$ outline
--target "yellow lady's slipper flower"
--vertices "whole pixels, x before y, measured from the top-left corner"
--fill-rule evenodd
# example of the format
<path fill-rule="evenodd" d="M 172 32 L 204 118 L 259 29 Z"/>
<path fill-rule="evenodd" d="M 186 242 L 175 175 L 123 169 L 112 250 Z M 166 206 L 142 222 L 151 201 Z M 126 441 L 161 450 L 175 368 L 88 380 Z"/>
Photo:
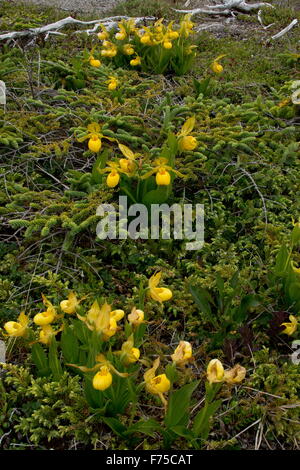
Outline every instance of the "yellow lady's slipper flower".
<path fill-rule="evenodd" d="M 110 162 L 108 162 L 107 167 L 98 171 L 102 174 L 103 173 L 109 172 L 108 177 L 107 175 L 106 183 L 108 187 L 113 188 L 118 185 L 118 184 L 120 180 L 120 173 L 127 173 L 127 171 L 123 170 L 118 163 Z"/>
<path fill-rule="evenodd" d="M 105 27 L 104 25 L 100 24 L 101 28 L 101 31 L 97 34 L 98 38 L 99 39 L 103 41 L 109 39 L 109 33 Z"/>
<path fill-rule="evenodd" d="M 144 35 L 140 37 L 140 42 L 145 45 L 151 45 L 153 44 L 150 34 L 147 33 L 145 34 Z"/>
<path fill-rule="evenodd" d="M 131 44 L 125 44 L 123 47 L 123 51 L 125 55 L 133 55 L 135 51 L 134 50 L 134 49 Z"/>
<path fill-rule="evenodd" d="M 77 142 L 82 142 L 87 139 L 89 139 L 88 146 L 89 150 L 96 153 L 101 149 L 102 145 L 102 139 L 104 138 L 110 141 L 115 141 L 116 139 L 110 137 L 104 136 L 101 132 L 101 128 L 99 124 L 94 122 L 87 126 L 87 133 L 82 137 L 77 138 Z"/>
<path fill-rule="evenodd" d="M 174 40 L 178 38 L 179 36 L 179 32 L 172 29 L 173 27 L 174 21 L 171 21 L 167 27 L 167 36 L 172 40 Z"/>
<path fill-rule="evenodd" d="M 100 372 L 97 372 L 93 379 L 93 385 L 94 389 L 98 390 L 103 391 L 110 387 L 112 383 L 112 375 L 109 370 L 107 366 L 102 366 L 99 371 Z"/>
<path fill-rule="evenodd" d="M 101 66 L 101 64 L 100 60 L 96 59 L 92 56 L 90 56 L 89 61 L 90 65 L 97 68 Z"/>
<path fill-rule="evenodd" d="M 239 383 L 243 381 L 246 375 L 246 369 L 238 364 L 231 369 L 224 372 L 224 381 L 230 384 L 235 384 Z"/>
<path fill-rule="evenodd" d="M 112 48 L 107 50 L 107 54 L 106 56 L 111 58 L 116 56 L 117 54 L 117 50 L 116 48 Z"/>
<path fill-rule="evenodd" d="M 167 164 L 167 159 L 165 158 L 159 158 L 155 160 L 155 164 L 156 166 L 151 170 L 142 176 L 141 179 L 146 179 L 153 174 L 156 173 L 156 184 L 159 185 L 169 185 L 171 181 L 170 173 L 168 172 L 174 172 L 177 176 L 181 177 L 185 176 Z"/>
<path fill-rule="evenodd" d="M 11 321 L 7 322 L 4 324 L 4 328 L 8 335 L 8 336 L 15 337 L 21 337 L 26 335 L 28 326 L 29 320 L 28 316 L 23 312 L 21 312 L 18 318 L 18 321 Z"/>
<path fill-rule="evenodd" d="M 212 383 L 216 383 L 221 382 L 224 380 L 224 368 L 221 362 L 217 359 L 214 359 L 209 362 L 207 369 L 207 378 L 210 384 Z"/>
<path fill-rule="evenodd" d="M 130 65 L 133 66 L 137 66 L 141 64 L 141 57 L 137 56 L 134 59 L 130 60 Z"/>
<path fill-rule="evenodd" d="M 103 339 L 106 340 L 115 334 L 118 328 L 116 321 L 113 317 L 110 316 L 111 306 L 105 303 L 100 307 L 97 301 L 95 301 L 89 310 L 86 316 L 83 317 L 77 314 L 78 318 L 83 321 L 90 330 L 95 331 L 103 335 Z"/>
<path fill-rule="evenodd" d="M 51 342 L 53 337 L 61 331 L 62 331 L 63 327 L 62 327 L 58 330 L 55 331 L 50 324 L 46 325 L 41 326 L 41 329 L 39 335 L 39 342 L 44 343 L 42 344 L 49 345 Z"/>
<path fill-rule="evenodd" d="M 144 313 L 142 310 L 138 309 L 135 308 L 137 307 L 134 307 L 131 312 L 128 316 L 127 318 L 129 323 L 134 326 L 137 326 L 144 322 Z"/>
<path fill-rule="evenodd" d="M 93 386 L 95 389 L 103 391 L 109 387 L 112 383 L 112 372 L 119 376 L 123 378 L 128 377 L 128 373 L 122 373 L 118 372 L 112 364 L 112 363 L 107 360 L 103 354 L 98 354 L 95 359 L 96 359 L 96 363 L 94 367 L 90 368 L 83 366 L 79 366 L 75 364 L 66 364 L 78 369 L 85 373 L 88 372 L 100 371 L 93 377 Z"/>
<path fill-rule="evenodd" d="M 40 326 L 45 325 L 47 325 L 53 322 L 55 318 L 55 314 L 54 314 L 48 310 L 41 313 L 39 313 L 35 315 L 33 320 L 35 324 Z"/>
<path fill-rule="evenodd" d="M 97 33 L 98 39 L 103 40 L 105 40 L 109 38 L 109 34 L 106 32 L 101 31 L 100 33 L 99 31 L 98 35 Z"/>
<path fill-rule="evenodd" d="M 102 142 L 100 138 L 96 136 L 94 136 L 89 139 L 88 146 L 89 150 L 90 150 L 95 153 L 98 153 L 100 150 L 102 146 Z"/>
<path fill-rule="evenodd" d="M 63 312 L 69 314 L 73 314 L 75 313 L 78 306 L 79 306 L 80 302 L 77 298 L 76 294 L 74 292 L 70 292 L 68 295 L 68 299 L 60 302 L 60 307 Z"/>
<path fill-rule="evenodd" d="M 135 160 L 137 158 L 141 156 L 139 153 L 135 153 L 128 147 L 124 145 L 119 143 L 118 146 L 122 154 L 127 158 L 123 158 L 119 159 L 119 165 L 123 172 L 129 175 L 133 174 L 136 165 Z"/>
<path fill-rule="evenodd" d="M 108 81 L 107 79 L 106 83 L 108 84 L 108 89 L 111 91 L 115 90 L 118 86 L 118 81 L 114 76 L 110 76 Z"/>
<path fill-rule="evenodd" d="M 125 315 L 125 314 L 124 310 L 118 309 L 110 312 L 110 317 L 115 319 L 116 322 L 120 321 Z"/>
<path fill-rule="evenodd" d="M 120 31 L 115 34 L 115 38 L 118 40 L 122 40 L 126 39 L 127 35 L 126 30 L 123 24 L 121 23 L 118 24 L 119 28 Z"/>
<path fill-rule="evenodd" d="M 125 158 L 121 158 L 123 159 L 119 159 L 119 164 L 121 169 L 127 174 L 128 174 L 132 173 L 135 167 L 134 163 L 129 160 Z"/>
<path fill-rule="evenodd" d="M 106 340 L 113 336 L 114 336 L 118 329 L 117 323 L 115 319 L 116 318 L 110 318 L 109 323 L 109 325 L 102 330 L 103 336 L 104 334 L 104 339 Z"/>
<path fill-rule="evenodd" d="M 281 326 L 283 326 L 286 328 L 280 333 L 284 333 L 288 335 L 291 335 L 297 330 L 298 322 L 296 317 L 292 315 L 290 315 L 289 318 L 290 322 L 286 322 L 281 324 Z"/>
<path fill-rule="evenodd" d="M 156 176 L 156 184 L 160 186 L 164 186 L 163 185 L 167 186 L 170 184 L 171 180 L 171 176 L 169 172 L 164 168 L 161 168 L 157 171 Z"/>
<path fill-rule="evenodd" d="M 190 343 L 186 341 L 180 341 L 179 345 L 177 347 L 174 352 L 171 356 L 173 362 L 177 365 L 182 366 L 186 364 L 192 357 L 192 347 Z"/>
<path fill-rule="evenodd" d="M 171 49 L 172 47 L 172 42 L 167 40 L 163 42 L 163 47 L 166 49 Z"/>
<path fill-rule="evenodd" d="M 112 42 L 105 40 L 104 39 L 103 44 L 104 49 L 101 50 L 101 55 L 104 57 L 109 57 L 111 58 L 116 56 L 117 54 L 117 47 Z"/>
<path fill-rule="evenodd" d="M 57 315 L 56 314 L 56 310 L 55 308 L 50 301 L 48 301 L 46 297 L 42 294 L 43 302 L 47 309 L 46 311 L 39 313 L 35 315 L 33 320 L 35 324 L 40 326 L 45 325 L 52 323 L 55 319 Z"/>
<path fill-rule="evenodd" d="M 163 302 L 171 299 L 173 295 L 171 290 L 167 288 L 163 287 L 159 288 L 160 287 L 157 287 L 161 279 L 162 274 L 163 273 L 159 272 L 152 276 L 151 276 L 148 282 L 148 286 L 152 299 L 156 300 L 162 303 Z"/>
<path fill-rule="evenodd" d="M 126 39 L 126 33 L 124 32 L 119 32 L 115 34 L 115 38 L 118 40 L 122 40 Z"/>
<path fill-rule="evenodd" d="M 179 149 L 182 151 L 193 150 L 196 148 L 198 144 L 196 139 L 191 135 L 188 135 L 193 131 L 195 124 L 195 118 L 193 115 L 191 118 L 187 119 L 187 120 L 183 125 L 180 131 L 177 135 L 178 137 L 178 141 Z"/>
<path fill-rule="evenodd" d="M 113 169 L 109 174 L 106 181 L 108 187 L 113 188 L 118 185 L 118 184 L 120 180 L 120 174 L 117 172 L 118 171 Z"/>
<path fill-rule="evenodd" d="M 197 146 L 198 144 L 196 138 L 192 136 L 184 136 L 180 141 L 180 146 L 181 150 L 185 151 L 190 151 L 194 150 Z"/>
<path fill-rule="evenodd" d="M 168 392 L 170 388 L 170 382 L 166 375 L 167 374 L 162 374 L 155 376 L 156 371 L 158 368 L 160 363 L 160 359 L 158 358 L 153 362 L 153 367 L 146 371 L 144 375 L 144 379 L 146 387 L 146 390 L 150 393 L 154 395 L 158 395 L 166 408 L 167 402 L 163 394 Z"/>
<path fill-rule="evenodd" d="M 163 30 L 163 26 L 162 24 L 164 19 L 162 18 L 158 19 L 154 24 L 153 27 L 156 32 L 161 33 Z"/>
<path fill-rule="evenodd" d="M 226 56 L 226 54 L 224 54 L 219 56 L 212 62 L 211 67 L 212 71 L 217 74 L 218 74 L 222 73 L 223 69 L 223 67 L 218 61 L 222 58 Z"/>
<path fill-rule="evenodd" d="M 126 365 L 128 365 L 134 363 L 138 361 L 140 357 L 140 351 L 139 349 L 134 347 L 134 343 L 133 334 L 131 334 L 127 340 L 127 341 L 122 344 L 121 350 L 116 352 L 116 354 L 120 355 L 120 358 L 122 362 Z"/>
<path fill-rule="evenodd" d="M 140 357 L 140 350 L 137 348 L 133 347 L 131 350 L 131 354 L 132 356 L 130 360 L 131 363 L 138 361 Z"/>
<path fill-rule="evenodd" d="M 179 34 L 181 36 L 187 39 L 192 32 L 194 25 L 194 24 L 191 20 L 190 22 L 191 14 L 186 14 L 188 15 L 185 15 L 180 23 Z"/>

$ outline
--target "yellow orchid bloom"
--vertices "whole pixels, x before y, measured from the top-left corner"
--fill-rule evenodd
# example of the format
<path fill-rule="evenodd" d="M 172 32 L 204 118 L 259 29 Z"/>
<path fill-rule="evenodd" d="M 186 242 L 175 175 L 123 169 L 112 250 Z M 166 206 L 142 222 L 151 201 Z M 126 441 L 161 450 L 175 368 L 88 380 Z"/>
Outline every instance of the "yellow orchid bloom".
<path fill-rule="evenodd" d="M 140 351 L 139 349 L 134 347 L 134 343 L 133 334 L 131 334 L 127 340 L 123 343 L 120 351 L 116 351 L 116 354 L 120 355 L 120 358 L 124 365 L 128 365 L 134 363 L 138 361 L 140 357 Z"/>
<path fill-rule="evenodd" d="M 76 295 L 74 292 L 70 292 L 68 295 L 68 299 L 60 302 L 60 307 L 63 312 L 69 314 L 74 314 L 80 303 L 85 297 L 79 300 L 78 300 Z"/>
<path fill-rule="evenodd" d="M 112 383 L 113 378 L 112 377 L 112 373 L 124 378 L 128 377 L 129 373 L 121 373 L 115 368 L 111 362 L 107 360 L 103 354 L 98 354 L 95 359 L 96 363 L 94 367 L 90 368 L 83 366 L 79 366 L 75 364 L 66 364 L 76 368 L 80 370 L 85 373 L 88 372 L 93 372 L 98 370 L 97 374 L 93 377 L 93 386 L 95 389 L 103 391 L 109 387 Z"/>
<path fill-rule="evenodd" d="M 221 362 L 217 359 L 212 359 L 209 363 L 207 369 L 207 378 L 210 384 L 215 383 L 222 382 L 224 379 L 224 368 Z"/>
<path fill-rule="evenodd" d="M 97 59 L 96 60 L 92 54 L 89 58 L 89 61 L 90 65 L 97 68 L 101 66 L 101 64 L 100 60 Z"/>
<path fill-rule="evenodd" d="M 197 146 L 198 144 L 196 138 L 191 135 L 190 135 L 194 128 L 195 124 L 195 116 L 191 116 L 193 117 L 188 118 L 177 135 L 178 137 L 178 142 L 179 148 L 181 151 L 194 150 Z"/>
<path fill-rule="evenodd" d="M 130 44 L 125 44 L 123 47 L 123 51 L 125 55 L 133 55 L 135 52 L 133 46 Z"/>
<path fill-rule="evenodd" d="M 180 341 L 179 344 L 172 355 L 171 356 L 172 360 L 176 365 L 183 366 L 192 358 L 192 347 L 190 343 L 186 341 Z"/>
<path fill-rule="evenodd" d="M 108 84 L 108 88 L 110 91 L 114 91 L 118 86 L 119 83 L 118 82 L 117 78 L 113 76 L 109 76 L 109 79 L 105 82 Z"/>
<path fill-rule="evenodd" d="M 167 38 L 169 37 L 165 37 L 163 43 L 163 47 L 166 49 L 171 49 L 173 47 L 172 42 Z"/>
<path fill-rule="evenodd" d="M 152 299 L 159 301 L 161 303 L 163 302 L 171 299 L 173 295 L 171 290 L 167 288 L 163 287 L 157 287 L 161 279 L 162 274 L 163 273 L 159 272 L 152 276 L 151 276 L 148 282 L 148 286 Z"/>
<path fill-rule="evenodd" d="M 219 56 L 215 59 L 214 60 L 211 65 L 211 68 L 214 73 L 218 74 L 222 73 L 223 69 L 223 67 L 218 61 L 227 55 L 225 54 Z"/>
<path fill-rule="evenodd" d="M 55 331 L 50 324 L 49 324 L 41 326 L 41 327 L 39 335 L 39 342 L 44 343 L 42 344 L 49 345 L 51 342 L 53 337 L 64 329 L 62 327 L 58 330 Z"/>
<path fill-rule="evenodd" d="M 179 36 L 179 32 L 174 30 L 173 31 L 173 27 L 174 21 L 172 21 L 168 24 L 167 29 L 167 36 L 172 40 L 174 40 L 178 38 Z"/>
<path fill-rule="evenodd" d="M 51 323 L 56 319 L 57 315 L 55 307 L 52 304 L 42 293 L 43 304 L 47 307 L 47 310 L 43 312 L 36 314 L 33 319 L 34 323 L 39 326 L 46 325 Z"/>
<path fill-rule="evenodd" d="M 119 165 L 123 172 L 129 175 L 133 174 L 134 173 L 135 165 L 136 167 L 135 159 L 141 156 L 141 154 L 137 153 L 135 153 L 128 147 L 124 145 L 119 143 L 118 146 L 122 154 L 127 158 L 123 158 L 119 159 Z"/>
<path fill-rule="evenodd" d="M 86 316 L 81 316 L 77 314 L 78 318 L 83 321 L 90 330 L 95 331 L 102 335 L 104 340 L 108 339 L 115 334 L 118 329 L 116 320 L 110 315 L 111 311 L 111 307 L 109 304 L 105 303 L 100 307 L 96 300 L 92 305 L 88 312 Z"/>
<path fill-rule="evenodd" d="M 109 33 L 105 26 L 101 24 L 100 23 L 101 31 L 97 34 L 98 38 L 99 39 L 103 41 L 109 39 Z"/>
<path fill-rule="evenodd" d="M 99 370 L 93 378 L 93 388 L 100 391 L 103 391 L 110 387 L 113 379 L 108 367 L 106 366 L 101 366 L 100 370 Z"/>
<path fill-rule="evenodd" d="M 117 49 L 116 45 L 109 41 L 105 40 L 104 39 L 103 44 L 104 49 L 101 50 L 101 56 L 105 57 L 109 57 L 111 58 L 116 56 L 117 54 Z"/>
<path fill-rule="evenodd" d="M 159 185 L 169 185 L 171 181 L 171 177 L 170 172 L 172 172 L 178 176 L 184 178 L 184 175 L 178 171 L 168 165 L 167 164 L 167 159 L 165 158 L 159 158 L 154 161 L 156 166 L 151 170 L 142 176 L 141 179 L 146 179 L 152 175 L 152 174 L 156 173 L 156 184 Z"/>
<path fill-rule="evenodd" d="M 27 328 L 29 323 L 29 319 L 27 315 L 26 316 L 24 312 L 21 312 L 17 320 L 19 321 L 11 321 L 7 322 L 4 324 L 4 328 L 7 333 L 8 336 L 13 337 L 20 337 L 25 336 L 27 332 Z"/>
<path fill-rule="evenodd" d="M 160 359 L 158 358 L 153 362 L 153 367 L 146 371 L 144 375 L 144 379 L 147 391 L 151 394 L 159 396 L 166 409 L 167 405 L 167 402 L 163 394 L 168 392 L 170 388 L 170 382 L 166 375 L 167 374 L 162 374 L 155 376 L 156 371 L 158 368 L 160 363 Z"/>
<path fill-rule="evenodd" d="M 149 32 L 147 32 L 141 36 L 140 37 L 140 41 L 142 44 L 152 46 L 154 44 L 153 39 L 153 35 Z M 147 29 L 146 27 L 145 29 Z"/>
<path fill-rule="evenodd" d="M 190 14 L 188 14 L 184 16 L 180 23 L 179 34 L 181 36 L 185 38 L 188 38 L 191 33 L 192 35 L 192 29 L 193 31 L 194 24 L 190 19 L 192 15 Z"/>
<path fill-rule="evenodd" d="M 164 27 L 162 24 L 164 20 L 164 18 L 162 18 L 158 19 L 154 24 L 153 27 L 156 32 L 161 33 L 163 31 L 163 27 Z"/>
<path fill-rule="evenodd" d="M 131 61 L 130 59 L 130 65 L 132 66 L 136 66 L 141 65 L 141 57 L 137 55 L 136 54 L 135 59 L 134 57 Z"/>
<path fill-rule="evenodd" d="M 138 326 L 144 322 L 144 313 L 142 310 L 138 309 L 137 310 L 134 306 L 131 312 L 127 317 L 129 323 L 133 326 Z"/>
<path fill-rule="evenodd" d="M 125 314 L 124 310 L 120 309 L 115 310 L 110 312 L 110 317 L 115 319 L 116 322 L 120 321 L 125 315 Z"/>
<path fill-rule="evenodd" d="M 115 35 L 115 38 L 118 40 L 122 40 L 126 39 L 127 35 L 126 29 L 123 23 L 121 22 L 118 24 L 119 28 L 119 33 L 118 31 Z"/>
<path fill-rule="evenodd" d="M 100 170 L 98 171 L 102 174 L 107 172 L 109 173 L 106 180 L 106 183 L 108 187 L 113 188 L 118 185 L 118 184 L 120 180 L 120 173 L 127 174 L 128 174 L 128 170 L 123 169 L 119 163 L 113 162 L 108 162 L 106 168 Z"/>
<path fill-rule="evenodd" d="M 103 138 L 113 142 L 117 140 L 115 139 L 110 137 L 104 136 L 101 132 L 101 127 L 98 123 L 92 122 L 94 123 L 90 123 L 87 127 L 87 134 L 82 137 L 77 138 L 77 142 L 82 142 L 89 138 L 88 146 L 89 150 L 96 153 L 99 152 L 102 146 L 102 140 Z"/>
<path fill-rule="evenodd" d="M 234 367 L 229 370 L 224 371 L 224 381 L 227 383 L 231 384 L 235 384 L 239 383 L 243 381 L 246 375 L 246 369 L 238 364 L 237 363 Z"/>
<path fill-rule="evenodd" d="M 298 325 L 298 322 L 296 317 L 292 315 L 290 315 L 289 318 L 290 322 L 286 322 L 281 324 L 281 326 L 283 326 L 286 328 L 280 333 L 284 333 L 288 335 L 292 335 L 297 329 Z"/>

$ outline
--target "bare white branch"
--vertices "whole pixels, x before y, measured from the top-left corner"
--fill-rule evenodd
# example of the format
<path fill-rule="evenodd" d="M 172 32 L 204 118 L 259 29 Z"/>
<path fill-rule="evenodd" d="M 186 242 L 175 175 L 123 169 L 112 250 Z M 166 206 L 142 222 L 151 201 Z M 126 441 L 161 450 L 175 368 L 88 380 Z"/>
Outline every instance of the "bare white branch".
<path fill-rule="evenodd" d="M 189 14 L 193 15 L 201 13 L 212 15 L 229 15 L 233 11 L 238 11 L 246 13 L 260 9 L 266 7 L 274 8 L 274 6 L 268 3 L 264 2 L 255 3 L 251 4 L 246 3 L 244 0 L 226 0 L 221 4 L 210 6 L 206 6 L 205 9 L 199 8 L 194 9 L 190 10 L 179 10 L 175 9 L 176 12 Z"/>
<path fill-rule="evenodd" d="M 271 37 L 272 41 L 273 39 L 277 39 L 281 37 L 288 32 L 295 26 L 298 24 L 298 20 L 296 19 L 294 19 L 289 25 L 273 36 Z"/>
<path fill-rule="evenodd" d="M 90 25 L 94 24 L 96 26 L 92 29 L 88 30 L 77 31 L 80 32 L 85 32 L 89 34 L 94 32 L 99 28 L 100 23 L 105 25 L 109 29 L 115 26 L 120 21 L 123 19 L 125 20 L 134 19 L 136 25 L 137 24 L 143 22 L 144 20 L 149 21 L 155 20 L 153 17 L 142 17 L 132 18 L 125 16 L 119 16 L 111 17 L 89 21 L 83 21 L 75 19 L 70 16 L 69 17 L 47 25 L 41 27 L 35 28 L 30 28 L 27 30 L 21 31 L 17 31 L 5 33 L 0 35 L 0 40 L 12 39 L 20 37 L 33 36 L 45 33 L 51 33 L 56 32 L 64 27 L 64 26 L 72 24 Z"/>

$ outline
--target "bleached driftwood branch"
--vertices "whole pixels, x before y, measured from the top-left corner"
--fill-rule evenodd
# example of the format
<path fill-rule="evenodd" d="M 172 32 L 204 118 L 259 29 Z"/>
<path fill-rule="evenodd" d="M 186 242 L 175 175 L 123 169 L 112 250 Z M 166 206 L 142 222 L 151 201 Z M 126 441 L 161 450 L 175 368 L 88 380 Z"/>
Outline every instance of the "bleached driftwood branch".
<path fill-rule="evenodd" d="M 184 13 L 193 15 L 201 13 L 212 15 L 229 15 L 235 12 L 242 12 L 247 13 L 266 7 L 274 8 L 274 6 L 268 3 L 263 2 L 250 4 L 247 3 L 243 0 L 227 0 L 222 4 L 210 6 L 206 6 L 203 10 L 202 8 L 198 8 L 190 10 L 174 10 L 180 13 Z"/>
<path fill-rule="evenodd" d="M 262 10 L 259 10 L 258 13 L 257 18 L 258 16 L 258 20 L 260 24 L 265 30 L 268 29 L 276 23 L 273 23 L 266 26 L 264 24 L 262 18 Z"/>
<path fill-rule="evenodd" d="M 75 19 L 70 16 L 69 17 L 47 25 L 41 27 L 35 28 L 29 28 L 28 30 L 8 32 L 9 33 L 0 34 L 0 40 L 14 39 L 16 38 L 29 36 L 28 37 L 36 36 L 40 34 L 46 33 L 47 37 L 50 34 L 57 34 L 57 31 L 63 28 L 64 26 L 72 24 L 91 25 L 95 25 L 94 29 L 85 30 L 81 30 L 77 32 L 85 32 L 89 34 L 96 31 L 101 23 L 108 29 L 113 28 L 117 23 L 123 19 L 128 20 L 133 18 L 136 24 L 143 22 L 145 20 L 150 21 L 155 19 L 152 17 L 142 17 L 132 18 L 125 16 L 118 16 L 95 20 L 89 21 L 83 21 Z"/>
<path fill-rule="evenodd" d="M 298 24 L 298 20 L 296 19 L 294 19 L 289 25 L 273 36 L 272 35 L 271 39 L 277 39 L 281 37 L 288 32 L 295 26 Z"/>

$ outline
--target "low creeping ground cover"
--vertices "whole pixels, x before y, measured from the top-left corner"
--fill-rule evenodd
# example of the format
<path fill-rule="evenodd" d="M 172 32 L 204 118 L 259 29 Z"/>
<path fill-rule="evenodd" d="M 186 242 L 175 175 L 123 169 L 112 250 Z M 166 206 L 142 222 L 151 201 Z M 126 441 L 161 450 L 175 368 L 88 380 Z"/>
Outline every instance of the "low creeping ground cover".
<path fill-rule="evenodd" d="M 239 21 L 252 27 L 245 37 L 226 34 L 216 37 L 206 32 L 196 33 L 197 17 L 175 13 L 167 3 L 149 2 L 148 11 L 140 11 L 134 1 L 121 3 L 111 15 L 154 16 L 153 21 L 136 25 L 133 20 L 118 20 L 112 30 L 100 24 L 93 34 L 78 33 L 77 24 L 61 30 L 67 36 L 53 35 L 0 42 L 0 79 L 6 83 L 6 105 L 0 105 L 0 255 L 0 334 L 6 350 L 0 366 L 0 447 L 4 449 L 66 450 L 111 449 L 208 449 L 212 450 L 299 449 L 300 429 L 300 340 L 299 336 L 300 302 L 299 124 L 300 120 L 299 27 L 277 41 L 266 40 L 278 31 L 276 24 L 262 33 L 256 15 L 247 15 Z M 126 196 L 129 206 L 138 203 L 150 209 L 153 204 L 204 204 L 204 246 L 196 250 L 186 250 L 187 240 L 169 237 L 100 239 L 96 232 L 101 216 L 96 211 L 101 203 L 117 207 L 120 196 Z M 65 14 L 2 1 L 0 11 L 3 31 L 23 30 L 56 21 Z M 279 30 L 298 14 L 281 8 Z M 262 13 L 265 24 L 272 24 L 278 14 L 265 8 Z"/>

